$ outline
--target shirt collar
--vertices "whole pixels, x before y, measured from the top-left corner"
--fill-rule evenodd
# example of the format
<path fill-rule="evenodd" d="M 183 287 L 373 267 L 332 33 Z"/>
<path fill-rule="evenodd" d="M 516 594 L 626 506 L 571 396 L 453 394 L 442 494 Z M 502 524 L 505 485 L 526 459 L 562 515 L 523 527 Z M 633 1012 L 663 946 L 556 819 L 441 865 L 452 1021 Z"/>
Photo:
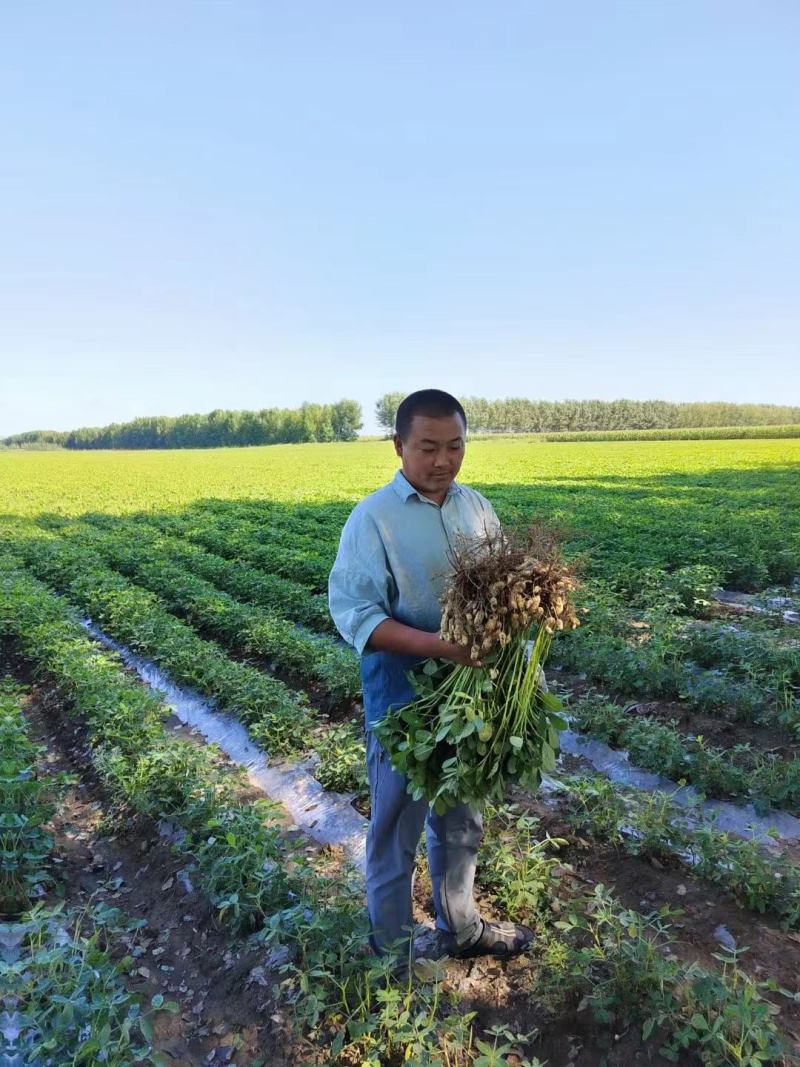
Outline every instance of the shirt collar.
<path fill-rule="evenodd" d="M 391 484 L 401 500 L 405 503 L 412 495 L 424 502 L 434 503 L 427 498 L 421 495 L 409 482 L 403 474 L 402 470 L 398 469 Z M 461 486 L 454 481 L 449 486 L 445 501 L 453 495 L 462 493 Z"/>

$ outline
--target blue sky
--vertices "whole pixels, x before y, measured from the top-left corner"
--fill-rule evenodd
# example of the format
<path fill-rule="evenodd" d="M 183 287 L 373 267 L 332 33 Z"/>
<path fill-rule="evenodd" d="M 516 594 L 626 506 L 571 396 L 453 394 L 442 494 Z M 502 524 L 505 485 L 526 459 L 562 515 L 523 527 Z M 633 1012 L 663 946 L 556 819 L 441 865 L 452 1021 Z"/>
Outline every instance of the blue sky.
<path fill-rule="evenodd" d="M 620 396 L 800 403 L 800 8 L 794 0 L 542 3 L 273 3 L 269 2 L 15 3 L 0 12 L 0 435 L 36 427 L 64 429 L 150 415 L 357 398 L 370 420 L 374 399 L 384 391 L 434 385 L 463 395 L 610 398 Z"/>

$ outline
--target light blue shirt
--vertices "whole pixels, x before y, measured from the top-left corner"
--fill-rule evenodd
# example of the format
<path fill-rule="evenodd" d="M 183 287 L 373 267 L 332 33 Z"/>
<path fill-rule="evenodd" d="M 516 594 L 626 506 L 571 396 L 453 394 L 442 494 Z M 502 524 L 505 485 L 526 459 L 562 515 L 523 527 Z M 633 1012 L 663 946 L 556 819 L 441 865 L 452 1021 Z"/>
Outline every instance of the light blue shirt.
<path fill-rule="evenodd" d="M 392 482 L 363 499 L 354 509 L 343 528 L 338 552 L 329 580 L 329 608 L 340 635 L 360 654 L 372 655 L 366 647 L 373 630 L 388 617 L 421 630 L 439 632 L 441 609 L 440 600 L 447 574 L 452 570 L 447 554 L 455 547 L 459 535 L 468 537 L 499 529 L 499 520 L 490 502 L 476 491 L 453 481 L 441 506 L 417 492 L 398 469 Z"/>

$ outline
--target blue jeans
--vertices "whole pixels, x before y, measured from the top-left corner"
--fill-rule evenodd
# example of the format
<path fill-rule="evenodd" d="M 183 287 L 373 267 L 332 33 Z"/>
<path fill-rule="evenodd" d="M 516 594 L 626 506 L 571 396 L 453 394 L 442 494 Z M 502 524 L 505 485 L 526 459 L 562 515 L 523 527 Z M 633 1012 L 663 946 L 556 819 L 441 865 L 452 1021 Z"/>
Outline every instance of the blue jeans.
<path fill-rule="evenodd" d="M 426 800 L 415 801 L 406 790 L 407 779 L 392 768 L 389 758 L 370 727 L 382 718 L 389 706 L 402 706 L 415 696 L 405 674 L 418 660 L 376 651 L 362 658 L 362 678 L 367 729 L 367 766 L 371 797 L 371 816 L 366 845 L 366 885 L 373 946 L 378 952 L 393 942 L 408 940 L 413 927 L 411 889 L 416 852 L 423 827 L 425 829 L 437 927 L 452 935 L 456 948 L 471 944 L 480 934 L 481 921 L 473 900 L 473 886 L 483 826 L 481 813 L 461 804 L 442 815 L 434 815 Z"/>

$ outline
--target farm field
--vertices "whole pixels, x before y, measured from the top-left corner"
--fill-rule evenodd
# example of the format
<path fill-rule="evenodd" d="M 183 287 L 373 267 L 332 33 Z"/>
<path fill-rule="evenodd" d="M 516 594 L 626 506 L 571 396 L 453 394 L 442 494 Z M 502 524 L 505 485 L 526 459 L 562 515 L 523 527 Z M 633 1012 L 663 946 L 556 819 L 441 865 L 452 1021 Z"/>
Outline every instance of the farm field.
<path fill-rule="evenodd" d="M 646 772 L 689 787 L 695 800 L 612 781 L 577 749 L 563 758 L 547 790 L 533 796 L 517 790 L 489 813 L 477 890 L 485 913 L 534 924 L 538 935 L 533 954 L 508 965 L 449 963 L 409 987 L 386 979 L 386 964 L 368 954 L 360 882 L 344 851 L 303 834 L 220 751 L 180 724 L 169 705 L 81 624 L 88 619 L 110 639 L 245 727 L 273 764 L 303 760 L 325 789 L 354 795 L 357 810 L 366 811 L 357 660 L 334 635 L 324 592 L 342 525 L 354 503 L 389 479 L 398 465 L 389 442 L 170 452 L 0 453 L 0 724 L 4 733 L 3 780 L 21 783 L 2 796 L 2 918 L 24 927 L 26 960 L 43 960 L 54 943 L 70 956 L 58 971 L 58 994 L 78 1006 L 42 1015 L 41 1032 L 22 1026 L 12 1041 L 47 1063 L 91 1063 L 100 1046 L 116 1050 L 106 1062 L 419 1065 L 782 1064 L 797 1062 L 800 1039 L 800 564 L 800 439 L 545 443 L 506 438 L 470 443 L 461 479 L 487 495 L 509 526 L 539 515 L 563 524 L 566 554 L 581 561 L 586 625 L 555 642 L 547 670 L 551 687 L 563 697 L 574 733 Z M 12 991 L 4 1010 L 25 1017 L 55 988 L 42 978 Z M 78 958 L 96 953 L 104 993 L 88 992 Z M 414 891 L 417 921 L 431 922 L 430 884 L 421 872 Z M 740 812 L 735 833 L 715 824 L 707 802 Z M 757 822 L 779 828 L 772 838 L 747 831 Z"/>

